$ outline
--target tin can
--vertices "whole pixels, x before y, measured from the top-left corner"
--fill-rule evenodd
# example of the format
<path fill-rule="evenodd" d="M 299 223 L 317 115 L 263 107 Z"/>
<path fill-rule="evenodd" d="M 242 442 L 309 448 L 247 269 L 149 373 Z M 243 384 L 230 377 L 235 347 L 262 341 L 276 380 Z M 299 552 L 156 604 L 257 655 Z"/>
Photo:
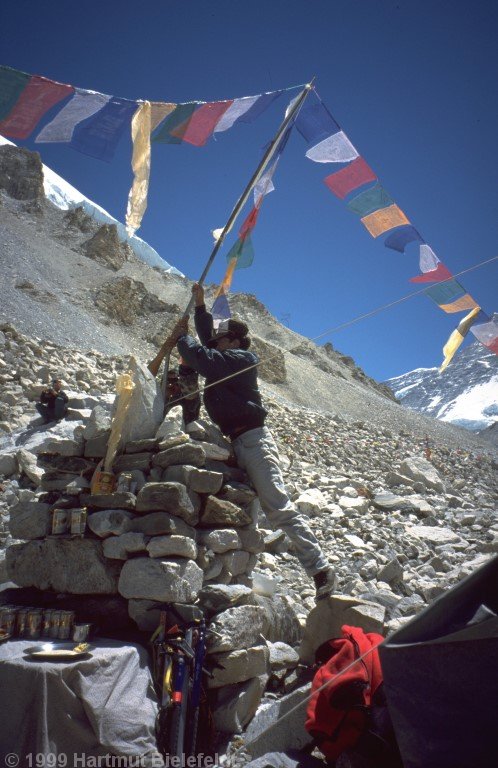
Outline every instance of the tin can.
<path fill-rule="evenodd" d="M 19 637 L 24 637 L 26 633 L 27 621 L 27 615 L 30 609 L 31 608 L 21 608 L 17 610 L 16 619 L 15 634 Z"/>
<path fill-rule="evenodd" d="M 46 609 L 43 611 L 42 628 L 42 637 L 46 638 L 51 637 L 51 625 L 53 609 Z"/>
<path fill-rule="evenodd" d="M 96 471 L 92 479 L 91 490 L 91 494 L 109 494 L 114 491 L 116 479 L 115 475 L 111 472 Z"/>
<path fill-rule="evenodd" d="M 69 528 L 69 510 L 61 509 L 54 509 L 52 513 L 52 535 L 58 535 L 63 534 L 68 532 Z"/>
<path fill-rule="evenodd" d="M 83 536 L 86 528 L 86 524 L 87 514 L 86 508 L 82 508 L 80 509 L 72 509 L 70 512 L 70 531 L 72 535 L 76 535 Z"/>
<path fill-rule="evenodd" d="M 132 479 L 132 474 L 129 472 L 121 472 L 118 477 L 116 489 L 117 492 L 129 492 L 131 487 Z"/>
<path fill-rule="evenodd" d="M 43 619 L 43 611 L 40 609 L 32 609 L 27 612 L 26 623 L 25 636 L 30 639 L 38 639 L 41 635 Z"/>
<path fill-rule="evenodd" d="M 50 629 L 50 635 L 49 633 L 50 638 L 54 639 L 58 638 L 60 620 L 61 618 L 61 611 L 55 610 L 51 610 Z"/>
<path fill-rule="evenodd" d="M 78 623 L 73 626 L 72 640 L 76 642 L 84 642 L 88 640 L 90 635 L 91 627 L 92 625 L 89 623 Z"/>
<path fill-rule="evenodd" d="M 8 608 L 4 607 L 0 619 L 0 625 L 8 634 L 13 635 L 15 631 L 16 625 L 17 611 L 13 608 Z"/>
<path fill-rule="evenodd" d="M 72 626 L 74 621 L 75 615 L 75 611 L 60 611 L 60 617 L 58 635 L 58 639 L 65 640 L 71 637 Z"/>

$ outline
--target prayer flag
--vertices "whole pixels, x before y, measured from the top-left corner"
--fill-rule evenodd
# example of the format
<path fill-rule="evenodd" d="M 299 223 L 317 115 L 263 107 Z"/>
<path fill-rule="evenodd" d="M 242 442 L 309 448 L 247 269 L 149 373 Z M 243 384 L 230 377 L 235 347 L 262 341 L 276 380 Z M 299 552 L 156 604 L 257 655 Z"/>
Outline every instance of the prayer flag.
<path fill-rule="evenodd" d="M 235 269 L 247 268 L 250 267 L 254 259 L 254 252 L 250 235 L 249 233 L 243 238 L 238 238 L 227 255 L 227 260 L 229 263 L 233 260 Z"/>
<path fill-rule="evenodd" d="M 76 126 L 73 133 L 73 137 L 70 143 L 71 147 L 83 153 L 101 160 L 110 161 L 113 156 L 119 140 L 126 128 L 130 125 L 132 117 L 136 110 L 137 102 L 113 96 L 102 109 L 91 117 Z"/>
<path fill-rule="evenodd" d="M 186 122 L 181 124 L 171 131 L 171 135 L 179 137 L 185 142 L 198 146 L 204 145 L 213 132 L 214 127 L 223 114 L 231 105 L 233 101 L 227 101 L 223 102 L 213 102 L 200 105 Z"/>
<path fill-rule="evenodd" d="M 132 169 L 134 173 L 133 184 L 129 194 L 126 217 L 126 228 L 128 235 L 132 235 L 139 227 L 147 206 L 147 198 L 149 182 L 151 148 L 150 144 L 151 122 L 151 104 L 146 101 L 137 108 L 131 123 L 133 148 L 132 161 Z"/>
<path fill-rule="evenodd" d="M 419 253 L 419 263 L 420 271 L 424 273 L 430 271 L 435 270 L 440 262 L 440 261 L 430 246 L 424 243 L 420 246 Z"/>
<path fill-rule="evenodd" d="M 447 313 L 454 313 L 463 311 L 468 310 L 474 308 L 478 306 L 474 299 L 467 293 L 463 296 L 449 303 L 444 303 L 439 305 L 441 309 Z"/>
<path fill-rule="evenodd" d="M 465 295 L 465 289 L 457 280 L 453 279 L 428 288 L 423 292 L 435 301 L 438 305 L 447 304 L 456 298 Z"/>
<path fill-rule="evenodd" d="M 171 114 L 175 109 L 177 105 L 173 103 L 155 102 L 151 102 L 151 132 L 153 132 L 167 116 Z"/>
<path fill-rule="evenodd" d="M 74 96 L 71 99 L 61 110 L 53 120 L 44 127 L 35 139 L 35 143 L 49 143 L 63 142 L 68 143 L 72 140 L 75 127 L 80 123 L 93 115 L 99 111 L 110 101 L 111 97 L 106 95 L 86 90 L 76 89 Z"/>
<path fill-rule="evenodd" d="M 11 138 L 27 139 L 41 118 L 45 115 L 47 111 L 59 102 L 75 92 L 72 86 L 59 83 L 37 76 L 32 76 L 21 93 L 9 115 L 0 122 L 0 133 Z"/>
<path fill-rule="evenodd" d="M 343 199 L 351 192 L 361 186 L 378 178 L 370 167 L 362 157 L 359 157 L 354 160 L 346 167 L 326 177 L 323 181 L 331 191 L 338 197 Z"/>
<path fill-rule="evenodd" d="M 239 231 L 239 235 L 241 239 L 245 239 L 255 226 L 256 225 L 262 199 L 261 197 L 260 205 L 253 207 L 244 221 Z"/>
<path fill-rule="evenodd" d="M 411 225 L 405 225 L 405 226 L 398 228 L 387 237 L 384 243 L 385 246 L 401 253 L 404 253 L 406 246 L 410 243 L 416 241 L 423 242 L 423 239 L 416 229 Z"/>
<path fill-rule="evenodd" d="M 278 157 L 269 168 L 268 166 L 254 187 L 253 192 L 255 205 L 261 205 L 262 200 L 259 199 L 272 192 L 275 188 L 272 181 L 273 176 L 280 158 Z"/>
<path fill-rule="evenodd" d="M 374 186 L 358 194 L 347 203 L 347 207 L 354 213 L 361 216 L 365 216 L 371 213 L 394 203 L 394 201 L 384 188 L 377 182 Z"/>
<path fill-rule="evenodd" d="M 216 329 L 219 323 L 231 317 L 231 313 L 227 297 L 224 293 L 220 293 L 216 298 L 213 304 L 211 312 L 213 319 L 213 324 Z"/>
<path fill-rule="evenodd" d="M 4 66 L 0 66 L 0 119 L 6 118 L 10 113 L 21 95 L 31 76 L 23 72 Z"/>
<path fill-rule="evenodd" d="M 456 352 L 461 345 L 464 339 L 474 322 L 476 322 L 481 310 L 477 305 L 471 312 L 462 319 L 455 330 L 452 333 L 443 348 L 444 359 L 442 364 L 439 369 L 439 372 L 442 373 L 451 361 Z"/>
<path fill-rule="evenodd" d="M 441 261 L 436 268 L 421 275 L 414 277 L 410 278 L 410 282 L 418 283 L 427 282 L 440 282 L 452 277 L 452 274 Z"/>
<path fill-rule="evenodd" d="M 329 162 L 347 162 L 358 158 L 359 154 L 342 130 L 321 141 L 306 152 L 306 157 L 316 162 L 326 163 Z"/>
<path fill-rule="evenodd" d="M 257 102 L 260 97 L 258 96 L 253 96 L 249 97 L 244 97 L 234 100 L 223 115 L 221 117 L 214 129 L 214 133 L 226 131 L 230 128 Z"/>
<path fill-rule="evenodd" d="M 315 91 L 313 91 L 313 95 L 308 96 L 295 121 L 296 128 L 307 142 L 313 146 L 327 137 L 340 131 L 340 127 L 336 122 Z"/>
<path fill-rule="evenodd" d="M 403 211 L 395 204 L 394 204 L 361 218 L 362 223 L 373 237 L 377 237 L 387 231 L 396 227 L 410 223 Z"/>
<path fill-rule="evenodd" d="M 281 90 L 261 94 L 248 110 L 243 113 L 238 119 L 237 122 L 250 123 L 256 119 L 276 100 L 280 97 L 283 91 Z"/>
<path fill-rule="evenodd" d="M 485 323 L 477 324 L 472 326 L 471 331 L 476 338 L 485 346 L 498 355 L 498 315 L 494 314 L 492 318 Z"/>
<path fill-rule="evenodd" d="M 158 133 L 156 133 L 152 140 L 154 142 L 173 144 L 179 144 L 182 140 L 181 136 L 171 133 L 181 125 L 187 128 L 189 118 L 191 117 L 198 105 L 198 102 L 189 102 L 191 103 L 178 104 L 172 113 L 170 113 L 159 127 Z"/>

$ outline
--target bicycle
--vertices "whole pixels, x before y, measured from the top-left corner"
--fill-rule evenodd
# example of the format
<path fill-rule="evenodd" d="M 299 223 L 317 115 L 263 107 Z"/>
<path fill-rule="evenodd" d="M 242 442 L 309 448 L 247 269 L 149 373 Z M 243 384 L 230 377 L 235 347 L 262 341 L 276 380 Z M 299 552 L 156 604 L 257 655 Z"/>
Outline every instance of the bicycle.
<path fill-rule="evenodd" d="M 158 748 L 164 757 L 169 756 L 181 758 L 185 755 L 195 757 L 198 749 L 201 701 L 204 690 L 203 685 L 203 674 L 213 676 L 204 666 L 207 634 L 214 631 L 207 628 L 203 612 L 196 606 L 179 603 L 165 603 L 150 607 L 161 610 L 159 625 L 151 637 L 153 664 L 153 676 L 159 700 L 159 709 L 156 729 Z M 178 622 L 169 627 L 168 614 L 172 615 Z M 184 735 L 187 729 L 187 741 Z"/>

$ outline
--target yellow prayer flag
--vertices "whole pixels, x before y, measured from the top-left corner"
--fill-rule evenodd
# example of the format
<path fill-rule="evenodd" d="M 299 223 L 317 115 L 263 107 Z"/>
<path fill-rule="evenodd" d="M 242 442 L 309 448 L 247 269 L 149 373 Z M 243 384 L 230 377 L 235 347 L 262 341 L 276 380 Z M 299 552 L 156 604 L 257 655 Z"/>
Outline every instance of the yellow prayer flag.
<path fill-rule="evenodd" d="M 155 130 L 162 121 L 176 108 L 177 104 L 171 103 L 155 102 L 151 102 L 151 133 Z"/>
<path fill-rule="evenodd" d="M 481 308 L 479 306 L 475 306 L 468 315 L 463 318 L 456 329 L 451 334 L 443 349 L 444 360 L 439 369 L 439 373 L 443 372 L 449 364 L 458 349 L 462 343 L 470 328 L 474 320 L 479 313 Z"/>
<path fill-rule="evenodd" d="M 441 309 L 447 313 L 454 313 L 458 312 L 472 309 L 477 307 L 477 304 L 473 298 L 469 294 L 465 294 L 465 295 L 448 304 L 439 304 L 440 309 Z"/>
<path fill-rule="evenodd" d="M 360 219 L 363 224 L 373 237 L 377 237 L 392 228 L 410 223 L 403 211 L 395 204 L 393 204 L 367 215 Z"/>
<path fill-rule="evenodd" d="M 151 150 L 150 145 L 151 123 L 151 103 L 145 100 L 137 109 L 133 117 L 131 126 L 133 146 L 132 167 L 134 174 L 134 180 L 129 194 L 126 217 L 126 228 L 130 237 L 138 229 L 147 206 L 147 199 L 150 170 L 150 160 Z"/>

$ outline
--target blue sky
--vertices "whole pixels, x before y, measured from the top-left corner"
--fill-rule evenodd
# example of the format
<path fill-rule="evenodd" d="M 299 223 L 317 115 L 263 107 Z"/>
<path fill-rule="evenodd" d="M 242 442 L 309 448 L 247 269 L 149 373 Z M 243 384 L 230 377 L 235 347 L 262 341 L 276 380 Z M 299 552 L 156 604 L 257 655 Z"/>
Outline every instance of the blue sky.
<path fill-rule="evenodd" d="M 397 203 L 453 274 L 498 255 L 498 45 L 498 7 L 494 0 L 266 0 L 103 1 L 37 3 L 21 0 L 2 4 L 0 12 L 0 63 L 70 84 L 128 98 L 175 101 L 228 99 L 304 83 L 316 75 L 316 88 L 330 111 Z M 274 180 L 277 190 L 266 198 L 254 235 L 255 260 L 252 268 L 236 272 L 232 289 L 255 294 L 277 318 L 305 336 L 314 337 L 418 289 L 407 279 L 419 272 L 416 253 L 398 254 L 371 237 L 356 218 L 322 183 L 335 167 L 306 160 L 307 145 L 296 131 L 287 145 Z M 139 234 L 167 260 L 193 279 L 198 277 L 212 248 L 211 229 L 222 226 L 281 120 L 286 102 L 281 98 L 253 125 L 242 125 L 220 135 L 203 147 L 154 145 L 149 205 Z M 444 342 L 463 315 L 446 315 L 426 296 L 418 296 L 322 339 L 352 358 L 378 381 L 415 368 L 440 365 Z M 131 142 L 124 137 L 110 165 L 57 145 L 36 145 L 30 140 L 18 143 L 39 150 L 44 162 L 116 217 L 123 220 L 131 177 Z M 498 310 L 498 265 L 498 260 L 459 279 L 488 314 Z M 210 272 L 208 283 L 221 280 L 231 236 Z"/>

